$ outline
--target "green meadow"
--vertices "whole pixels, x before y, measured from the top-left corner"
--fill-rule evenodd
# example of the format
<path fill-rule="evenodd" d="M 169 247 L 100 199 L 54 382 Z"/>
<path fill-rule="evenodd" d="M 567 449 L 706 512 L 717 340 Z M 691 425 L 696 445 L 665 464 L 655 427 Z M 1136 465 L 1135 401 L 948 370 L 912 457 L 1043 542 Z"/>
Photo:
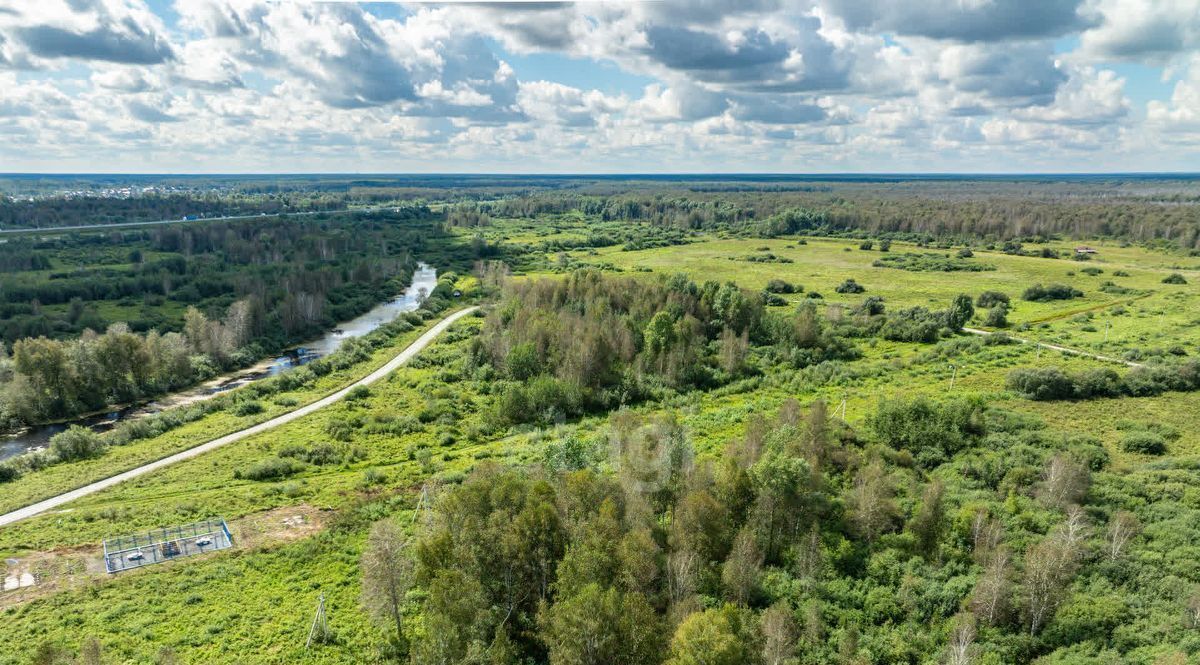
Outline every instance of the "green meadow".
<path fill-rule="evenodd" d="M 151 662 L 169 652 L 183 662 L 350 663 L 382 661 L 389 644 L 385 629 L 373 624 L 362 608 L 359 562 L 370 523 L 391 518 L 415 537 L 419 515 L 412 513 L 423 487 L 453 488 L 483 463 L 541 469 L 556 442 L 578 438 L 603 451 L 612 435 L 611 414 L 601 412 L 536 424 L 496 424 L 497 394 L 471 358 L 485 319 L 469 316 L 413 361 L 361 394 L 302 419 L 82 499 L 53 512 L 0 529 L 0 556 L 19 558 L 48 553 L 93 552 L 103 538 L 219 516 L 233 523 L 280 508 L 303 507 L 323 516 L 315 533 L 296 540 L 261 543 L 114 576 L 94 575 L 73 586 L 25 602 L 0 604 L 0 665 L 23 663 L 37 645 L 53 644 L 76 650 L 84 636 L 98 638 L 113 662 Z M 973 246 L 970 258 L 956 258 L 961 247 L 933 248 L 895 240 L 887 251 L 860 249 L 861 239 L 791 236 L 753 240 L 692 231 L 681 244 L 645 249 L 564 247 L 611 225 L 576 214 L 544 219 L 497 219 L 487 229 L 458 232 L 515 248 L 518 282 L 563 278 L 580 267 L 650 281 L 680 272 L 696 282 L 731 282 L 753 294 L 776 279 L 804 288 L 766 311 L 784 315 L 818 292 L 817 309 L 826 320 L 846 316 L 868 296 L 882 297 L 888 311 L 911 307 L 946 309 L 957 295 L 999 291 L 1012 299 L 1006 334 L 1122 358 L 1171 357 L 1176 346 L 1193 355 L 1200 344 L 1200 279 L 1195 258 L 1111 242 L 1090 242 L 1099 251 L 1090 261 L 1019 256 Z M 666 391 L 623 408 L 642 417 L 669 416 L 682 426 L 699 458 L 718 462 L 755 417 L 778 412 L 791 399 L 806 407 L 821 399 L 834 418 L 863 433 L 881 402 L 916 399 L 971 400 L 1030 418 L 1035 429 L 1065 441 L 1084 433 L 1105 450 L 1110 461 L 1097 475 L 1099 487 L 1130 482 L 1168 492 L 1190 510 L 1200 509 L 1200 494 L 1184 485 L 1200 454 L 1200 431 L 1195 422 L 1200 393 L 1168 392 L 1153 396 L 1066 401 L 1031 401 L 1006 388 L 1006 378 L 1015 367 L 1129 371 L 1122 365 L 1017 343 L 991 344 L 979 336 L 957 333 L 929 343 L 851 337 L 855 359 L 800 367 L 773 364 L 765 347 L 749 350 L 750 372 L 707 389 Z M 382 364 L 421 333 L 418 328 L 391 338 L 360 362 L 322 377 L 311 385 L 262 398 L 263 411 L 245 417 L 221 410 L 157 436 L 110 449 L 96 459 L 54 465 L 0 486 L 0 512 L 13 509 L 263 420 L 319 398 Z M 1151 423 L 1174 430 L 1165 456 L 1126 451 L 1120 444 L 1130 428 Z M 907 254 L 964 262 L 988 268 L 939 272 L 874 266 L 882 258 Z M 312 651 L 303 647 L 317 594 L 327 597 L 333 635 Z M 1069 285 L 1083 294 L 1067 300 L 1028 303 L 1020 296 L 1037 283 Z M 1157 599 L 1126 615 L 1144 623 L 1179 614 L 1176 600 Z M 1180 579 L 1184 553 L 1147 547 L 1141 563 L 1168 562 Z M 1150 662 L 1168 650 L 1130 646 L 1128 660 L 1049 660 L 1044 662 Z M 904 621 L 899 615 L 871 628 L 880 636 Z M 915 479 L 899 492 L 911 506 L 920 490 Z M 841 294 L 834 289 L 850 278 L 866 291 Z M 1058 241 L 1046 247 L 1068 254 L 1077 243 Z M 1187 284 L 1162 283 L 1172 272 L 1184 275 Z M 1033 501 L 1013 492 L 1009 505 Z M 981 309 L 967 327 L 983 327 Z M 602 459 L 597 468 L 611 472 L 615 462 Z"/>

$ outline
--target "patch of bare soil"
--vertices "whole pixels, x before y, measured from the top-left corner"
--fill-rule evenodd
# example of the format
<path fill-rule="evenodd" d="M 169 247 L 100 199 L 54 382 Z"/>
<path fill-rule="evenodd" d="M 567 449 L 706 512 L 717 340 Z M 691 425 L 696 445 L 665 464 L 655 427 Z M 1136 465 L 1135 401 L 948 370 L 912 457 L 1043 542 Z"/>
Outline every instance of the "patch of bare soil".
<path fill-rule="evenodd" d="M 94 582 L 97 577 L 105 574 L 103 559 L 100 551 L 94 548 L 72 548 L 24 555 L 17 558 L 5 559 L 0 566 L 0 610 L 63 590 L 78 588 Z"/>
<path fill-rule="evenodd" d="M 323 511 L 306 503 L 293 506 L 286 506 L 247 516 L 229 524 L 236 546 L 244 548 L 258 548 L 295 540 L 309 536 L 323 529 L 326 521 L 333 513 L 329 511 Z"/>

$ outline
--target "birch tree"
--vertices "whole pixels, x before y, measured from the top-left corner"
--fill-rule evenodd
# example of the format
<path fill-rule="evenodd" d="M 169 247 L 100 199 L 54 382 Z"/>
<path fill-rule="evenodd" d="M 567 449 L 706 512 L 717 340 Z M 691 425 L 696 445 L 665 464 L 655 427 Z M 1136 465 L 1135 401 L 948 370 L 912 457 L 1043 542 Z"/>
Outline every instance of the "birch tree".
<path fill-rule="evenodd" d="M 369 614 L 381 624 L 393 624 L 397 642 L 403 642 L 403 608 L 412 577 L 412 562 L 405 550 L 405 542 L 401 530 L 393 521 L 385 519 L 375 523 L 371 528 L 361 562 L 363 579 L 362 601 Z"/>

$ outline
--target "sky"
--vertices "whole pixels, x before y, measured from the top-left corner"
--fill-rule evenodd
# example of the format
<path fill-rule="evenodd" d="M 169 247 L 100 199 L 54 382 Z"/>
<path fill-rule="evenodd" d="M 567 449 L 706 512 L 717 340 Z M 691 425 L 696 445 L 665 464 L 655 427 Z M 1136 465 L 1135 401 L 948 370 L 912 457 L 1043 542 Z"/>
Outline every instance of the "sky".
<path fill-rule="evenodd" d="M 192 173 L 419 172 L 555 173 L 1114 172 L 1200 171 L 1200 0 L 658 0 L 588 3 L 529 2 L 436 4 L 237 0 L 0 0 L 0 172 Z"/>

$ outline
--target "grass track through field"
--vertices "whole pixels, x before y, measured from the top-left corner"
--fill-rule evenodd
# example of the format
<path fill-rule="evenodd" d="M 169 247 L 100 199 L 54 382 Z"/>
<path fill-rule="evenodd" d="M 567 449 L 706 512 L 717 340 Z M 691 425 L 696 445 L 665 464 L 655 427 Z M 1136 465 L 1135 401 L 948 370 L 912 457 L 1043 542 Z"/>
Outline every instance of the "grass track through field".
<path fill-rule="evenodd" d="M 1098 354 L 1082 350 L 1045 342 L 1017 337 L 1010 336 L 1010 338 L 1024 344 L 1033 344 L 1043 348 L 1068 354 L 1086 357 L 1106 362 L 1118 363 L 1131 367 L 1144 367 L 1142 363 L 1122 359 Z M 963 332 L 983 336 L 990 336 L 998 333 L 972 328 L 963 328 Z"/>
<path fill-rule="evenodd" d="M 354 388 L 371 384 L 383 378 L 408 361 L 427 346 L 453 323 L 477 309 L 474 305 L 458 311 L 444 318 L 385 364 L 368 375 L 321 399 L 271 419 L 135 468 L 38 502 L 0 516 L 0 527 L 19 521 L 150 472 L 199 455 L 303 417 L 339 401 Z"/>
<path fill-rule="evenodd" d="M 1156 295 L 1153 291 L 1132 298 L 1102 303 L 1086 307 L 1059 312 L 1055 313 L 1051 315 L 1029 320 L 1027 323 L 1033 324 L 1046 323 L 1063 319 L 1076 315 L 1105 309 L 1119 305 L 1129 305 L 1135 302 Z"/>

